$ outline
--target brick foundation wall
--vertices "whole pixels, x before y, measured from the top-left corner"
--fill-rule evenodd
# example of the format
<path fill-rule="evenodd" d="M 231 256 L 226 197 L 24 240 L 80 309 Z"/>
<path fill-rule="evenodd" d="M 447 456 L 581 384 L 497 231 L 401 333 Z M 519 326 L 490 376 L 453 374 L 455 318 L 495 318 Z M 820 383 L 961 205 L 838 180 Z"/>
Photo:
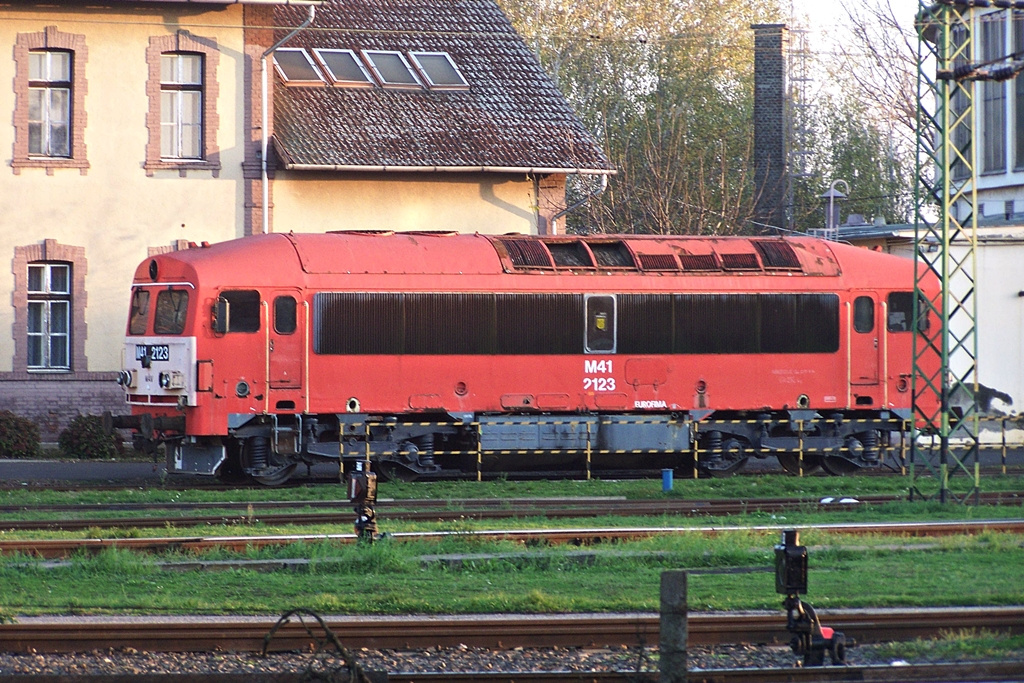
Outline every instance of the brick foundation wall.
<path fill-rule="evenodd" d="M 123 391 L 115 382 L 116 373 L 90 373 L 94 377 L 87 379 L 48 379 L 43 376 L 25 380 L 0 380 L 0 410 L 8 410 L 37 424 L 42 442 L 56 442 L 60 433 L 76 416 L 89 414 L 99 415 L 108 410 L 115 414 L 128 414 Z"/>

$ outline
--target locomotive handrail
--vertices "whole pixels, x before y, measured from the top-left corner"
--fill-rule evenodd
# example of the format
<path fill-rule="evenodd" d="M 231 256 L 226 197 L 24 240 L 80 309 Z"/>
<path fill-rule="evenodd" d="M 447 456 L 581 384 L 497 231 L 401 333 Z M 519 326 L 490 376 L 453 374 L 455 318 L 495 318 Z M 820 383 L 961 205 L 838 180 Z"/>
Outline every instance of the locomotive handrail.
<path fill-rule="evenodd" d="M 171 282 L 161 281 L 159 282 L 147 282 L 133 283 L 131 288 L 144 287 L 170 287 L 175 286 L 184 287 L 188 287 L 194 290 L 196 288 L 193 283 L 185 281 L 173 281 Z"/>
<path fill-rule="evenodd" d="M 881 300 L 882 314 L 882 318 L 884 325 L 881 330 L 882 344 L 883 345 L 882 352 L 883 370 L 881 380 L 883 388 L 883 406 L 888 407 L 889 402 L 888 343 L 888 336 L 889 332 L 888 325 L 888 305 L 887 301 Z"/>

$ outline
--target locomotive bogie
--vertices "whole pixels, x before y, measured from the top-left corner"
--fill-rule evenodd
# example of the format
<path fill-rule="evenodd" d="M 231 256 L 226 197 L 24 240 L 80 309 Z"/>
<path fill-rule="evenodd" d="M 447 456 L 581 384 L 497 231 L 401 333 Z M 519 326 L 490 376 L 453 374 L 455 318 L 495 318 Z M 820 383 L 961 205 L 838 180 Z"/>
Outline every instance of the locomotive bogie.
<path fill-rule="evenodd" d="M 167 442 L 170 471 L 212 474 L 230 467 L 266 483 L 281 483 L 301 464 L 371 458 L 395 476 L 428 477 L 480 471 L 698 469 L 710 474 L 730 474 L 750 459 L 772 458 L 838 473 L 878 465 L 893 435 L 903 432 L 912 413 L 911 379 L 914 336 L 938 332 L 914 321 L 914 264 L 899 258 L 813 239 L 747 238 L 558 237 L 400 234 L 275 234 L 154 256 L 137 270 L 120 380 L 143 441 Z"/>

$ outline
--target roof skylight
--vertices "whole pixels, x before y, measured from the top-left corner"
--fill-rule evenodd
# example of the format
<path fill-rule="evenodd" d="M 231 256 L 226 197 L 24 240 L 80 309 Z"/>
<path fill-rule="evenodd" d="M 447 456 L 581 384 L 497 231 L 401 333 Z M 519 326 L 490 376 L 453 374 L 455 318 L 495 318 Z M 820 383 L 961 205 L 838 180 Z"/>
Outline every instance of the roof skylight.
<path fill-rule="evenodd" d="M 362 51 L 379 82 L 386 87 L 395 87 L 418 88 L 423 86 L 402 53 L 395 51 Z"/>
<path fill-rule="evenodd" d="M 324 78 L 310 56 L 304 49 L 288 48 L 280 48 L 274 52 L 274 60 L 278 70 L 284 80 L 289 83 L 322 83 Z"/>
<path fill-rule="evenodd" d="M 411 52 L 410 56 L 431 87 L 436 88 L 463 88 L 468 87 L 468 83 L 459 71 L 454 62 L 448 54 L 443 52 Z"/>
<path fill-rule="evenodd" d="M 343 49 L 322 49 L 316 48 L 314 52 L 318 58 L 324 65 L 330 77 L 337 85 L 348 86 L 372 86 L 374 81 L 353 50 Z"/>

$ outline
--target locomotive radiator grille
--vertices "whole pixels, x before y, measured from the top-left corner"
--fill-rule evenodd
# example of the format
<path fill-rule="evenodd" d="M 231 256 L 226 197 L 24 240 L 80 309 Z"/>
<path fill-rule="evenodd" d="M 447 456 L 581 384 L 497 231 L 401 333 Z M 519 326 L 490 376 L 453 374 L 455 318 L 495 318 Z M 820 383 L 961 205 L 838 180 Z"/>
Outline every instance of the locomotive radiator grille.
<path fill-rule="evenodd" d="M 314 298 L 314 351 L 318 354 L 355 355 L 568 355 L 584 353 L 584 296 L 579 294 L 441 293 L 317 293 Z M 839 347 L 839 298 L 835 294 L 618 294 L 618 354 L 696 354 L 835 353 Z"/>

